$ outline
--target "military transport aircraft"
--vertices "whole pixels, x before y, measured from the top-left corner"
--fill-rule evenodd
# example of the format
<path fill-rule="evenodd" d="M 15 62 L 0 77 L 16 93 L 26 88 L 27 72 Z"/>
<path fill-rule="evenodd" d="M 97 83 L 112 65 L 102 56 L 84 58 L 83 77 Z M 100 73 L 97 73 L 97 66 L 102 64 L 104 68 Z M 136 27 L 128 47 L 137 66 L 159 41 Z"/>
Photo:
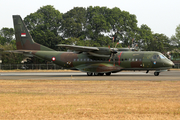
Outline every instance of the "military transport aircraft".
<path fill-rule="evenodd" d="M 168 59 L 162 54 L 160 52 L 146 51 L 135 51 L 124 49 L 111 48 L 101 47 L 94 47 L 80 46 L 68 45 L 60 44 L 56 46 L 64 47 L 70 50 L 75 51 L 73 52 L 56 51 L 54 50 L 34 42 L 25 25 L 22 19 L 19 15 L 13 15 L 13 17 L 15 32 L 17 50 L 11 52 L 17 53 L 21 53 L 27 56 L 33 57 L 33 56 L 41 58 L 54 63 L 66 69 L 79 70 L 83 72 L 87 72 L 88 77 L 89 76 L 96 75 L 94 76 L 101 75 L 111 75 L 111 73 L 114 73 L 119 72 L 123 70 L 141 70 L 148 71 L 146 72 L 147 74 L 150 70 L 154 70 L 154 76 L 158 76 L 160 72 L 172 68 L 173 65 L 174 67 L 174 63 Z"/>

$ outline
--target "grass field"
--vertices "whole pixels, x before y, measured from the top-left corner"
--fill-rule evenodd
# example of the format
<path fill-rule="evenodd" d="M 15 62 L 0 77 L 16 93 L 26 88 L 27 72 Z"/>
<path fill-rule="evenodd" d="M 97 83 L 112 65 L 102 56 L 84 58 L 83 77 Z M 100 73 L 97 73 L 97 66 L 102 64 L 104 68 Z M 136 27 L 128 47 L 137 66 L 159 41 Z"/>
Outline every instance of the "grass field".
<path fill-rule="evenodd" d="M 171 120 L 175 120 L 180 119 L 180 81 L 73 81 L 35 80 L 0 80 L 0 119 L 59 119 L 63 120 L 67 119 L 90 120 L 88 119 L 107 120 Z"/>

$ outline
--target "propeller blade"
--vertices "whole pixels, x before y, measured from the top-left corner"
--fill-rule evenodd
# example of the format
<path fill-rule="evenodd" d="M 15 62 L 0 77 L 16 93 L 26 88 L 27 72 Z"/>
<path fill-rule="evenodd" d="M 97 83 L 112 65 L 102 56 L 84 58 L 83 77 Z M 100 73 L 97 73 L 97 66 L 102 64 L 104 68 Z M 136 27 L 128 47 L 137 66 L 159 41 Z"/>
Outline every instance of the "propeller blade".
<path fill-rule="evenodd" d="M 120 42 L 116 43 L 115 49 L 119 43 Z"/>
<path fill-rule="evenodd" d="M 111 53 L 111 58 L 110 56 L 109 62 L 110 62 L 113 56 L 113 53 Z"/>
<path fill-rule="evenodd" d="M 112 48 L 111 50 L 110 46 L 107 47 L 110 49 L 111 53 L 112 52 Z"/>
<path fill-rule="evenodd" d="M 109 61 L 110 63 L 111 59 L 113 59 L 114 67 L 115 65 L 115 53 L 116 55 L 117 51 L 113 49 L 116 48 L 119 43 L 120 42 L 116 43 L 115 47 L 114 44 L 114 36 L 113 38 L 113 42 L 112 40 L 113 44 L 113 48 L 112 50 L 109 45 L 108 48 L 110 49 L 111 53 L 111 58 L 110 56 Z"/>
<path fill-rule="evenodd" d="M 115 67 L 115 54 L 113 57 L 113 62 Z"/>

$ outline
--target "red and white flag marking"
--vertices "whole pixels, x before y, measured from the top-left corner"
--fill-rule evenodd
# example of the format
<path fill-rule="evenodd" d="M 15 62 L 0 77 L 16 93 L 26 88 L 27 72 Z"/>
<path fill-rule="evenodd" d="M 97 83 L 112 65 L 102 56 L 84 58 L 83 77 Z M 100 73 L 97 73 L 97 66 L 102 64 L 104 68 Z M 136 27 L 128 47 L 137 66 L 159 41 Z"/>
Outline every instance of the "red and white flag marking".
<path fill-rule="evenodd" d="M 52 61 L 55 61 L 57 59 L 54 57 L 52 57 Z"/>
<path fill-rule="evenodd" d="M 21 37 L 26 37 L 26 33 L 21 33 Z"/>

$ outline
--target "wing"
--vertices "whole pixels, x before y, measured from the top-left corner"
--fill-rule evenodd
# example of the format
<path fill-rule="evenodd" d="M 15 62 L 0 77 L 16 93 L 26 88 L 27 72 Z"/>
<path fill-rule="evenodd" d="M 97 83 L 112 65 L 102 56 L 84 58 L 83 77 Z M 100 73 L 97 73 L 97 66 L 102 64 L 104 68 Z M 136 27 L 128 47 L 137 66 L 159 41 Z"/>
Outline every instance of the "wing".
<path fill-rule="evenodd" d="M 55 46 L 63 47 L 68 48 L 66 49 L 73 50 L 79 52 L 90 52 L 97 51 L 100 49 L 96 47 L 79 46 L 71 45 L 62 44 L 59 44 Z"/>
<path fill-rule="evenodd" d="M 107 57 L 105 58 L 109 57 L 108 58 L 110 57 L 110 52 L 109 48 L 103 47 L 93 47 L 81 46 L 69 45 L 63 44 L 59 44 L 55 46 L 57 46 L 64 47 L 70 50 L 72 50 L 76 52 L 77 53 L 87 52 L 88 53 L 93 56 L 98 57 Z"/>

